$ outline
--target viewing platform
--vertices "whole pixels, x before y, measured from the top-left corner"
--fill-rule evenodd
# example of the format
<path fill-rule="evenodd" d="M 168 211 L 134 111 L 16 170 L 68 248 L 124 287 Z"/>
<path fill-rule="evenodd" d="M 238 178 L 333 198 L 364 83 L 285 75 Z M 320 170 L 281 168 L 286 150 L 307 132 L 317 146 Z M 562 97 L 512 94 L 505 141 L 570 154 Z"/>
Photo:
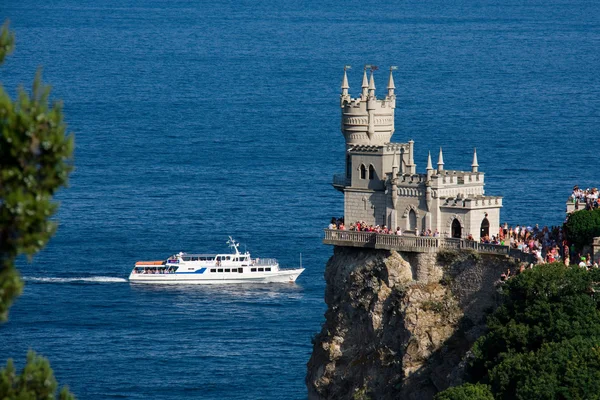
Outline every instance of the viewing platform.
<path fill-rule="evenodd" d="M 535 259 L 534 255 L 530 253 L 525 253 L 518 249 L 514 249 L 509 246 L 480 243 L 475 241 L 455 238 L 447 238 L 423 236 L 417 236 L 386 234 L 381 234 L 369 232 L 325 229 L 324 244 L 339 246 L 369 248 L 391 250 L 406 252 L 423 253 L 435 253 L 441 249 L 452 250 L 470 249 L 482 254 L 502 255 L 513 258 L 519 261 L 524 262 L 534 263 Z"/>

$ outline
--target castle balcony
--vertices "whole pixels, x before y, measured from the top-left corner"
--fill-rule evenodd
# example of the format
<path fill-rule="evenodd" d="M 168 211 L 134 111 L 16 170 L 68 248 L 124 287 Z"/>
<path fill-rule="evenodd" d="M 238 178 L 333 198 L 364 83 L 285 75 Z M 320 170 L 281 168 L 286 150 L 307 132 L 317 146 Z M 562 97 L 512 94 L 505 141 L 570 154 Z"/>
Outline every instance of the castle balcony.
<path fill-rule="evenodd" d="M 463 239 L 420 236 L 416 236 L 387 234 L 380 234 L 372 232 L 337 230 L 325 229 L 325 233 L 323 243 L 329 245 L 368 248 L 391 250 L 406 252 L 425 253 L 437 253 L 440 249 L 453 250 L 469 249 L 484 254 L 502 255 L 516 259 L 523 262 L 535 263 L 533 254 L 523 252 L 517 249 L 513 249 L 508 246 L 481 243 Z"/>
<path fill-rule="evenodd" d="M 350 186 L 351 186 L 351 180 L 344 174 L 336 174 L 333 176 L 333 180 L 332 184 L 334 188 L 338 190 L 343 192 L 344 188 Z"/>

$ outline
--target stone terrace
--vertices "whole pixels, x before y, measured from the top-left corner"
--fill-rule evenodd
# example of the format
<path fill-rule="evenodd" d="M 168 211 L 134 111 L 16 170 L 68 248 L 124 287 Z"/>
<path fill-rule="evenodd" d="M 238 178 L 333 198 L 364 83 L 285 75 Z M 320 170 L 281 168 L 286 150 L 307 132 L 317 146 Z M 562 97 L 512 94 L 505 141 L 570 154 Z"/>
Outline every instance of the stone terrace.
<path fill-rule="evenodd" d="M 469 249 L 476 251 L 483 254 L 504 255 L 523 262 L 534 262 L 534 256 L 529 253 L 525 253 L 517 249 L 513 249 L 508 246 L 479 243 L 479 242 L 455 238 L 430 237 L 386 234 L 381 234 L 370 232 L 325 229 L 325 235 L 323 243 L 329 245 L 394 250 L 403 252 L 424 253 L 434 253 L 442 249 L 452 250 Z"/>

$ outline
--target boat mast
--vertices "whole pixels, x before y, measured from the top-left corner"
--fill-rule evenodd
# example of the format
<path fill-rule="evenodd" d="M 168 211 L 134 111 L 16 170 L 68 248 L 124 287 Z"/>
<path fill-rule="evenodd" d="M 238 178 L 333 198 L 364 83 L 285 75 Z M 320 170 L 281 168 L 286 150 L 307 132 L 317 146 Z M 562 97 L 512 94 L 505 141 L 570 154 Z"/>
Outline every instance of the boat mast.
<path fill-rule="evenodd" d="M 235 250 L 235 254 L 238 255 L 240 254 L 238 249 L 239 245 L 239 243 L 236 243 L 234 239 L 230 236 L 229 237 L 229 241 L 228 239 L 227 244 Z"/>

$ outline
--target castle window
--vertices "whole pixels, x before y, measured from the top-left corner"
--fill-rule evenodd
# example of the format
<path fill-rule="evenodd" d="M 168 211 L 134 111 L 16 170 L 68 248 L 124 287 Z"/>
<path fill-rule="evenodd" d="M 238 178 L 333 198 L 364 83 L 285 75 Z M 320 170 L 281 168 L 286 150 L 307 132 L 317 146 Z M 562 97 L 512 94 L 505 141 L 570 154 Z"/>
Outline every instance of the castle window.
<path fill-rule="evenodd" d="M 366 168 L 364 164 L 361 164 L 360 169 L 360 178 L 362 179 L 366 179 Z"/>
<path fill-rule="evenodd" d="M 369 180 L 371 180 L 375 179 L 375 169 L 373 165 L 370 165 L 369 168 Z"/>

